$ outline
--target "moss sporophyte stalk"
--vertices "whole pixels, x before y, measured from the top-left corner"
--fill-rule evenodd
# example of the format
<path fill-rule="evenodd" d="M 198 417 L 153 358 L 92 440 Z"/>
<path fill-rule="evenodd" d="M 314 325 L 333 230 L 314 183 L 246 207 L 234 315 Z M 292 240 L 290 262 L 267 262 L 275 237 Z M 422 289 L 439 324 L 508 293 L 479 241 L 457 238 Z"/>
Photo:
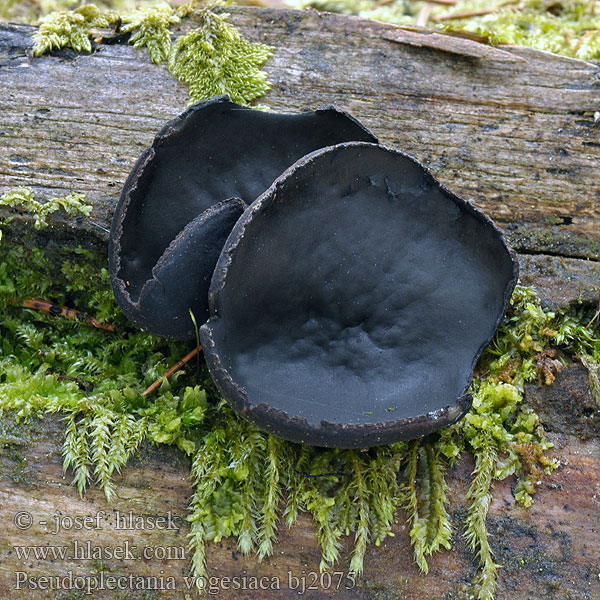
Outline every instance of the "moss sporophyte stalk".
<path fill-rule="evenodd" d="M 597 370 L 600 346 L 580 312 L 556 313 L 543 310 L 532 289 L 517 287 L 511 306 L 492 344 L 480 358 L 470 392 L 474 394 L 473 408 L 462 421 L 426 438 L 363 450 L 322 449 L 290 443 L 261 432 L 237 416 L 218 395 L 206 371 L 191 367 L 165 379 L 156 394 L 145 397 L 142 392 L 190 348 L 132 329 L 114 302 L 103 257 L 78 246 L 55 258 L 27 243 L 21 245 L 7 237 L 0 246 L 0 300 L 3 316 L 0 326 L 0 411 L 21 420 L 58 412 L 66 417 L 63 459 L 81 495 L 91 483 L 102 487 L 109 501 L 115 496 L 114 474 L 121 470 L 143 442 L 175 445 L 189 458 L 194 489 L 188 520 L 193 574 L 206 574 L 206 543 L 236 535 L 241 553 L 255 552 L 259 560 L 272 554 L 279 518 L 292 527 L 302 511 L 311 513 L 322 552 L 321 569 L 328 569 L 339 561 L 342 538 L 352 536 L 355 541 L 349 567 L 357 575 L 361 575 L 366 547 L 384 543 L 396 521 L 408 520 L 415 559 L 426 573 L 430 554 L 450 547 L 455 536 L 464 535 L 479 564 L 474 587 L 478 599 L 493 599 L 498 576 L 485 522 L 495 481 L 514 476 L 516 502 L 530 506 L 537 483 L 560 464 L 546 454 L 551 445 L 536 414 L 523 401 L 525 382 L 551 383 L 557 369 L 571 356 L 579 356 Z M 462 531 L 457 531 L 448 511 L 446 472 L 467 451 L 475 456 L 475 467 L 466 499 L 467 516 Z M 115 333 L 21 306 L 32 295 L 77 308 L 117 327 Z"/>

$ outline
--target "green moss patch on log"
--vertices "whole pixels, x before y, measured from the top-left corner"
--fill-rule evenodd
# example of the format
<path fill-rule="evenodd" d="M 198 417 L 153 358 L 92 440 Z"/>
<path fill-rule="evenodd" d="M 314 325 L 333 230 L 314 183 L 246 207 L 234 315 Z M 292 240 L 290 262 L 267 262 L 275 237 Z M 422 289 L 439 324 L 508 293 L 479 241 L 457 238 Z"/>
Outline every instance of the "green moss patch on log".
<path fill-rule="evenodd" d="M 267 93 L 271 86 L 266 73 L 259 69 L 272 56 L 274 48 L 263 44 L 251 42 L 243 38 L 235 27 L 227 23 L 228 13 L 223 10 L 223 4 L 218 2 L 207 5 L 201 2 L 190 2 L 175 9 L 166 4 L 138 9 L 119 15 L 113 11 L 100 9 L 91 3 L 70 11 L 63 10 L 50 13 L 41 20 L 40 26 L 34 35 L 34 55 L 38 57 L 53 51 L 69 48 L 77 52 L 91 53 L 93 49 L 91 39 L 93 31 L 114 26 L 113 32 L 96 39 L 101 43 L 109 43 L 114 37 L 125 36 L 135 48 L 146 47 L 153 63 L 167 62 L 170 72 L 189 87 L 190 104 L 216 95 L 228 94 L 234 102 L 246 105 Z M 191 15 L 199 26 L 179 38 L 173 46 L 171 27 Z"/>
<path fill-rule="evenodd" d="M 197 577 L 206 574 L 206 543 L 237 535 L 240 552 L 256 552 L 259 559 L 271 555 L 281 514 L 290 527 L 304 510 L 312 514 L 323 553 L 321 569 L 329 569 L 339 562 L 342 537 L 352 534 L 356 542 L 349 569 L 360 576 L 367 546 L 382 544 L 391 532 L 399 507 L 407 507 L 414 552 L 421 569 L 428 570 L 428 556 L 450 546 L 455 529 L 448 513 L 444 472 L 466 451 L 474 453 L 476 466 L 466 508 L 465 531 L 481 566 L 475 581 L 479 598 L 492 598 L 496 587 L 496 565 L 488 540 L 486 518 L 494 481 L 514 475 L 517 501 L 530 506 L 536 483 L 559 464 L 544 455 L 550 446 L 537 416 L 522 400 L 525 382 L 552 383 L 565 355 L 583 354 L 597 361 L 600 345 L 585 325 L 584 313 L 558 314 L 542 310 L 532 291 L 519 287 L 496 339 L 482 357 L 473 380 L 474 407 L 463 421 L 428 438 L 364 451 L 327 450 L 292 444 L 262 433 L 236 415 L 217 395 L 206 370 L 190 367 L 165 381 L 154 398 L 144 398 L 140 392 L 186 352 L 186 348 L 131 329 L 114 303 L 102 255 L 81 247 L 65 248 L 62 255 L 47 256 L 39 247 L 7 237 L 2 244 L 0 278 L 3 308 L 0 401 L 2 412 L 22 420 L 53 411 L 67 416 L 63 454 L 65 466 L 72 468 L 80 494 L 92 483 L 100 485 L 110 499 L 116 492 L 113 477 L 127 464 L 143 441 L 176 446 L 191 459 L 191 476 L 195 489 L 190 508 L 192 568 Z M 116 324 L 116 334 L 96 329 L 83 322 L 61 319 L 20 306 L 31 294 L 84 311 Z"/>

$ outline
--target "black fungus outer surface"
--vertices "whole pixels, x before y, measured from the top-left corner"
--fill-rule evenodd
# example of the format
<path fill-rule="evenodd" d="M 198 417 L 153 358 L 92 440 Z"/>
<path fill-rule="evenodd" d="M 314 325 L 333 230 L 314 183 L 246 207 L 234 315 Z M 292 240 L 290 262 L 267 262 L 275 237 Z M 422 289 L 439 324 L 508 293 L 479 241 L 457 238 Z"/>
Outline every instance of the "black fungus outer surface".
<path fill-rule="evenodd" d="M 128 177 L 115 212 L 109 242 L 109 270 L 116 299 L 126 315 L 135 325 L 157 335 L 173 338 L 193 338 L 195 333 L 189 310 L 193 312 L 198 323 L 208 319 L 208 290 L 214 266 L 225 239 L 245 208 L 267 189 L 278 176 L 303 156 L 319 148 L 347 141 L 378 141 L 365 128 L 349 115 L 331 106 L 300 114 L 283 114 L 258 111 L 232 103 L 227 96 L 220 96 L 195 105 L 166 125 L 157 135 L 151 147 L 144 152 Z"/>
<path fill-rule="evenodd" d="M 288 440 L 330 447 L 366 447 L 415 438 L 455 422 L 467 412 L 473 400 L 467 391 L 477 359 L 494 334 L 507 307 L 519 274 L 516 258 L 499 231 L 487 216 L 443 187 L 417 161 L 397 151 L 366 143 L 347 143 L 316 151 L 298 161 L 246 210 L 233 229 L 221 253 L 212 278 L 209 299 L 211 319 L 199 329 L 206 361 L 219 389 L 235 410 L 260 428 Z"/>

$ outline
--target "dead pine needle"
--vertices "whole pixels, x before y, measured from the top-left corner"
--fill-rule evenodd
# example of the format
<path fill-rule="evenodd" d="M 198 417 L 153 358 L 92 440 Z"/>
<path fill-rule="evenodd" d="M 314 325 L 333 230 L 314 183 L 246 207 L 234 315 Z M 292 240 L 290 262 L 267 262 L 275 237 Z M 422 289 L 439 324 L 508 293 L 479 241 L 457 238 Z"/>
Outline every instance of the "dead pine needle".
<path fill-rule="evenodd" d="M 190 352 L 179 361 L 165 373 L 164 378 L 169 378 L 171 376 L 188 362 L 195 356 L 199 354 L 202 349 L 201 345 L 198 345 L 195 349 Z M 145 397 L 149 395 L 159 388 L 162 383 L 163 378 L 160 378 L 155 381 L 141 394 Z"/>
<path fill-rule="evenodd" d="M 431 19 L 436 22 L 442 22 L 448 20 L 454 20 L 463 19 L 480 16 L 483 16 L 497 12 L 499 10 L 496 8 L 491 8 L 474 11 L 468 11 L 449 13 L 440 15 Z"/>
<path fill-rule="evenodd" d="M 585 44 L 589 38 L 596 35 L 600 33 L 600 29 L 593 29 L 589 30 L 581 36 L 574 49 L 576 56 L 583 44 Z"/>
<path fill-rule="evenodd" d="M 60 316 L 84 322 L 97 328 L 111 332 L 115 332 L 115 328 L 113 324 L 100 322 L 97 318 L 78 310 L 62 306 L 42 299 L 29 298 L 22 301 L 22 307 L 40 310 L 51 314 L 55 316 Z"/>
<path fill-rule="evenodd" d="M 439 15 L 431 18 L 431 20 L 435 22 L 441 22 L 449 20 L 456 20 L 472 18 L 473 17 L 484 16 L 498 12 L 500 9 L 523 10 L 524 7 L 520 4 L 508 4 L 504 5 L 477 10 L 467 11 L 460 11 Z"/>
<path fill-rule="evenodd" d="M 426 27 L 430 17 L 433 8 L 433 4 L 429 2 L 425 2 L 417 15 L 416 24 L 417 27 Z"/>
<path fill-rule="evenodd" d="M 427 0 L 433 4 L 437 4 L 449 6 L 455 6 L 456 4 L 456 0 Z"/>

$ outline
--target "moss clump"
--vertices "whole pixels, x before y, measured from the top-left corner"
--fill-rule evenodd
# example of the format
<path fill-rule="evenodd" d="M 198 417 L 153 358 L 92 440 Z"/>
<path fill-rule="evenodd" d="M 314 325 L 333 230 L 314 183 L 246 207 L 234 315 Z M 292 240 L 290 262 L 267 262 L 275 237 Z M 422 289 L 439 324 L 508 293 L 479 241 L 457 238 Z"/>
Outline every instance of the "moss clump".
<path fill-rule="evenodd" d="M 75 481 L 81 493 L 91 481 L 95 481 L 105 489 L 108 498 L 112 496 L 112 475 L 117 472 L 146 437 L 155 442 L 175 444 L 189 454 L 194 448 L 193 435 L 187 436 L 186 430 L 201 421 L 207 394 L 190 379 L 180 387 L 181 395 L 171 393 L 170 386 L 184 380 L 181 374 L 165 385 L 153 401 L 147 401 L 141 394 L 141 388 L 163 375 L 168 366 L 168 355 L 179 353 L 181 346 L 140 332 L 132 332 L 115 304 L 103 261 L 87 250 L 76 248 L 74 254 L 55 264 L 37 248 L 17 247 L 3 244 L 0 271 L 0 288 L 2 307 L 0 358 L 2 376 L 0 382 L 0 410 L 11 412 L 19 419 L 46 412 L 62 411 L 68 417 L 64 450 L 65 468 L 72 467 L 76 475 Z M 56 303 L 80 307 L 116 324 L 121 333 L 116 335 L 73 321 L 21 308 L 21 301 L 33 294 L 49 299 Z"/>
<path fill-rule="evenodd" d="M 10 207 L 26 213 L 34 217 L 34 227 L 38 229 L 48 226 L 47 217 L 61 209 L 70 215 L 80 215 L 87 216 L 91 213 L 92 207 L 85 199 L 85 194 L 72 192 L 67 196 L 52 198 L 44 202 L 36 201 L 34 191 L 29 188 L 20 186 L 11 190 L 0 196 L 0 206 Z M 10 218 L 1 222 L 4 224 L 8 222 Z M 0 240 L 2 237 L 2 233 L 0 229 Z"/>
<path fill-rule="evenodd" d="M 110 11 L 102 10 L 93 4 L 89 4 L 71 11 L 58 11 L 51 13 L 40 21 L 39 29 L 34 35 L 34 55 L 39 57 L 49 52 L 67 47 L 79 52 L 91 53 L 92 49 L 90 37 L 92 28 L 103 28 L 108 27 L 117 20 L 116 14 Z"/>
<path fill-rule="evenodd" d="M 132 33 L 128 42 L 137 48 L 146 47 L 152 61 L 157 64 L 167 61 L 171 51 L 171 34 L 170 27 L 179 22 L 180 18 L 172 7 L 168 5 L 160 5 L 155 7 L 145 8 L 139 8 L 122 16 L 122 25 L 120 29 L 120 33 Z"/>
<path fill-rule="evenodd" d="M 102 487 L 109 499 L 116 493 L 111 477 L 123 467 L 143 441 L 177 446 L 190 460 L 194 492 L 190 507 L 190 547 L 193 551 L 192 567 L 196 576 L 206 573 L 205 544 L 236 535 L 240 551 L 264 558 L 272 553 L 279 517 L 292 527 L 301 511 L 311 513 L 322 550 L 322 570 L 339 561 L 342 536 L 353 535 L 355 542 L 349 570 L 360 575 L 367 544 L 380 545 L 391 533 L 401 507 L 406 509 L 416 560 L 425 572 L 429 555 L 452 544 L 453 528 L 447 509 L 445 470 L 466 451 L 475 454 L 476 467 L 469 493 L 464 535 L 481 565 L 475 581 L 476 598 L 492 599 L 496 583 L 496 568 L 485 523 L 495 480 L 515 476 L 518 501 L 529 506 L 538 480 L 558 465 L 544 454 L 550 446 L 537 417 L 522 401 L 525 381 L 548 381 L 548 351 L 559 361 L 565 354 L 584 354 L 597 361 L 600 346 L 578 314 L 560 315 L 543 311 L 531 290 L 519 287 L 493 344 L 483 354 L 473 380 L 474 406 L 463 421 L 427 438 L 364 450 L 322 449 L 290 443 L 261 432 L 237 416 L 219 397 L 205 369 L 181 371 L 164 383 L 154 397 L 144 397 L 141 392 L 187 351 L 186 347 L 131 329 L 114 302 L 103 259 L 79 247 L 52 261 L 38 248 L 4 243 L 1 248 L 0 288 L 3 316 L 0 325 L 0 409 L 20 419 L 58 410 L 67 417 L 63 451 L 65 468 L 72 468 L 80 494 L 93 481 Z M 115 334 L 80 323 L 21 308 L 21 301 L 33 294 L 89 312 L 118 326 Z"/>
<path fill-rule="evenodd" d="M 600 14 L 595 0 L 565 0 L 561 2 L 550 0 L 527 0 L 517 3 L 500 0 L 458 0 L 454 6 L 432 6 L 427 25 L 452 31 L 457 30 L 469 31 L 482 35 L 492 43 L 507 43 L 528 46 L 586 60 L 600 58 Z M 407 2 L 403 0 L 382 3 L 374 0 L 288 0 L 288 6 L 298 8 L 314 7 L 319 10 L 348 14 L 399 24 L 415 24 L 425 2 Z M 122 21 L 138 31 L 134 44 L 138 47 L 146 44 L 154 62 L 165 60 L 164 50 L 171 44 L 166 38 L 164 23 L 170 20 L 175 12 L 166 5 L 130 11 L 134 2 L 130 0 L 105 0 L 104 4 L 128 18 Z M 0 16 L 6 19 L 34 21 L 51 10 L 61 10 L 77 7 L 75 0 L 29 0 L 19 3 L 9 0 L 0 7 Z M 78 19 L 71 22 L 63 14 L 62 18 L 54 17 L 55 23 L 49 27 L 48 33 L 54 35 L 54 39 L 73 40 L 74 46 L 66 42 L 63 46 L 87 48 L 89 43 L 89 26 Z"/>
<path fill-rule="evenodd" d="M 215 12 L 216 4 L 197 7 L 197 3 L 190 3 L 175 9 L 165 4 L 127 12 L 120 16 L 110 11 L 102 11 L 93 5 L 87 5 L 73 11 L 57 11 L 44 18 L 34 38 L 34 55 L 39 56 L 53 50 L 69 47 L 79 52 L 92 52 L 90 37 L 92 28 L 107 27 L 113 23 L 120 22 L 120 33 L 130 34 L 129 42 L 137 48 L 146 47 L 153 62 L 158 64 L 167 61 L 171 73 L 189 87 L 190 104 L 217 95 L 228 94 L 234 102 L 246 105 L 267 92 L 271 87 L 267 74 L 259 69 L 273 55 L 273 48 L 262 44 L 250 42 L 242 37 L 236 28 L 226 22 L 228 14 L 224 12 Z M 183 18 L 191 15 L 201 26 L 182 36 L 172 46 L 172 33 L 170 28 Z"/>
<path fill-rule="evenodd" d="M 489 14 L 451 21 L 451 29 L 460 29 L 481 34 L 502 43 L 526 46 L 585 60 L 600 58 L 600 15 L 597 4 L 594 0 L 565 0 L 559 3 L 542 0 L 527 0 L 516 6 L 499 2 L 491 5 L 484 0 L 469 0 L 467 5 L 472 12 L 488 10 Z"/>
<path fill-rule="evenodd" d="M 272 87 L 267 76 L 260 68 L 273 54 L 273 48 L 245 40 L 234 27 L 226 23 L 227 13 L 216 14 L 209 8 L 204 8 L 194 13 L 195 17 L 202 24 L 198 28 L 178 39 L 169 58 L 169 70 L 180 80 L 188 85 L 190 94 L 190 104 L 215 95 L 228 94 L 234 102 L 246 105 L 266 93 Z"/>
<path fill-rule="evenodd" d="M 75 9 L 82 5 L 81 0 L 2 0 L 0 3 L 0 19 L 12 22 L 17 22 L 34 23 L 51 13 L 62 10 L 66 11 Z M 96 0 L 99 7 L 123 12 L 132 9 L 134 5 L 139 4 L 139 0 Z"/>

